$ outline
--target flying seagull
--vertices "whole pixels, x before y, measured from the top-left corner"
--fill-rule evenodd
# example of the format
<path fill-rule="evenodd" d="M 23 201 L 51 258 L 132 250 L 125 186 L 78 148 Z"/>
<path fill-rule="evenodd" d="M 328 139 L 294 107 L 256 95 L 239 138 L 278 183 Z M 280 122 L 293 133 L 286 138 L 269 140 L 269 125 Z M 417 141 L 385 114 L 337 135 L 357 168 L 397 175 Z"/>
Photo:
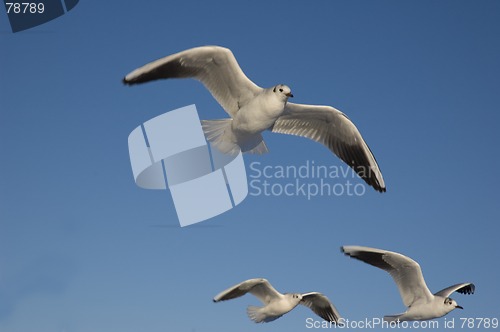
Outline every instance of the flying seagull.
<path fill-rule="evenodd" d="M 419 264 L 410 258 L 398 253 L 389 251 L 359 246 L 343 246 L 341 249 L 343 253 L 351 257 L 387 271 L 392 277 L 397 285 L 404 304 L 408 307 L 407 311 L 401 314 L 396 315 L 384 316 L 384 320 L 389 322 L 399 321 L 427 320 L 441 317 L 447 314 L 456 308 L 463 309 L 457 302 L 449 297 L 454 292 L 465 294 L 473 294 L 475 289 L 475 285 L 471 283 L 460 283 L 446 288 L 434 294 L 431 293 L 426 284 Z"/>
<path fill-rule="evenodd" d="M 362 178 L 377 191 L 385 193 L 386 187 L 381 172 L 374 156 L 358 130 L 345 114 L 330 106 L 295 104 L 287 101 L 293 96 L 291 90 L 288 86 L 280 84 L 265 89 L 258 86 L 246 77 L 230 49 L 217 46 L 204 46 L 190 49 L 156 60 L 133 71 L 124 77 L 123 82 L 128 85 L 137 84 L 160 79 L 179 78 L 193 78 L 202 82 L 231 118 L 216 120 L 206 120 L 201 123 L 207 139 L 223 153 L 234 154 L 240 151 L 260 154 L 269 152 L 261 133 L 266 130 L 279 133 L 302 136 L 323 144 L 346 163 Z"/>
<path fill-rule="evenodd" d="M 269 322 L 277 319 L 290 311 L 300 304 L 308 307 L 319 316 L 325 320 L 337 324 L 342 324 L 340 316 L 336 308 L 325 295 L 317 292 L 303 293 L 305 294 L 295 293 L 288 293 L 282 294 L 273 288 L 273 287 L 265 278 L 257 278 L 244 281 L 223 291 L 214 297 L 213 301 L 216 302 L 228 300 L 243 296 L 247 293 L 250 293 L 257 297 L 264 305 L 263 307 L 251 306 L 247 307 L 247 313 L 250 319 L 257 323 Z"/>

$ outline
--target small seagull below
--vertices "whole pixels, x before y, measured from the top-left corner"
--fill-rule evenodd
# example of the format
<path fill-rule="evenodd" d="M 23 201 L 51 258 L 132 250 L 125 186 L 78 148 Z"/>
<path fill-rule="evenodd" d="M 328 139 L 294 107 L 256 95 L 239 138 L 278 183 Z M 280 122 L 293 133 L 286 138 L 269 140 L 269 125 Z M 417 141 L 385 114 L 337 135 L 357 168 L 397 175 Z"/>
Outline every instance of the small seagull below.
<path fill-rule="evenodd" d="M 319 316 L 325 320 L 332 323 L 342 325 L 340 316 L 336 308 L 325 295 L 317 292 L 303 293 L 305 294 L 295 293 L 288 293 L 282 294 L 273 288 L 273 286 L 265 279 L 259 278 L 244 281 L 220 293 L 212 301 L 216 302 L 228 300 L 243 296 L 247 293 L 250 293 L 257 297 L 264 305 L 263 307 L 251 306 L 247 307 L 247 313 L 250 319 L 257 323 L 269 322 L 277 319 L 290 311 L 300 304 L 308 307 Z"/>
<path fill-rule="evenodd" d="M 456 308 L 463 309 L 457 302 L 449 297 L 454 292 L 465 294 L 473 294 L 475 289 L 474 283 L 462 283 L 451 286 L 440 291 L 434 294 L 431 293 L 426 284 L 419 264 L 410 258 L 398 253 L 389 251 L 359 246 L 343 246 L 341 249 L 343 253 L 351 257 L 387 271 L 392 277 L 397 285 L 404 304 L 408 307 L 407 311 L 401 314 L 396 315 L 384 316 L 384 320 L 388 322 L 401 321 L 428 320 L 441 317 L 447 314 Z"/>

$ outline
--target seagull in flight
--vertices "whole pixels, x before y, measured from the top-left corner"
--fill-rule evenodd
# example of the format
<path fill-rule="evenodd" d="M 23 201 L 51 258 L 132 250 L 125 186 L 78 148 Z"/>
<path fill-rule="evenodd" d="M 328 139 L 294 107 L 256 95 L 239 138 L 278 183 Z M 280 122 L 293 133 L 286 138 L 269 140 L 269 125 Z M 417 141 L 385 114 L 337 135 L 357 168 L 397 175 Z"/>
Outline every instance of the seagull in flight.
<path fill-rule="evenodd" d="M 207 140 L 223 153 L 236 155 L 239 151 L 260 154 L 269 152 L 261 133 L 267 130 L 278 133 L 302 136 L 323 144 L 353 169 L 369 185 L 379 192 L 385 192 L 386 188 L 383 177 L 376 160 L 357 128 L 344 113 L 330 106 L 295 104 L 288 101 L 293 95 L 289 86 L 278 84 L 269 88 L 261 88 L 246 77 L 230 49 L 217 46 L 202 46 L 179 52 L 149 63 L 127 74 L 123 80 L 124 84 L 132 85 L 160 79 L 179 78 L 192 78 L 200 80 L 231 118 L 215 120 L 203 120 L 202 124 Z"/>
<path fill-rule="evenodd" d="M 213 302 L 223 301 L 237 298 L 249 293 L 257 297 L 264 305 L 263 307 L 251 306 L 247 307 L 247 313 L 250 319 L 257 323 L 269 322 L 277 319 L 290 311 L 300 304 L 306 306 L 323 319 L 329 322 L 341 325 L 341 317 L 334 305 L 329 300 L 325 295 L 317 292 L 303 293 L 305 294 L 295 293 L 287 293 L 283 294 L 279 292 L 264 278 L 256 278 L 244 281 L 223 291 L 214 297 Z"/>
<path fill-rule="evenodd" d="M 404 304 L 408 307 L 407 311 L 401 314 L 396 315 L 384 316 L 384 320 L 389 322 L 400 321 L 428 320 L 441 317 L 447 314 L 456 308 L 463 309 L 457 302 L 449 297 L 452 293 L 456 292 L 464 294 L 473 294 L 475 289 L 475 285 L 471 283 L 460 283 L 446 288 L 434 294 L 431 293 L 426 284 L 419 264 L 410 258 L 398 253 L 384 250 L 358 246 L 344 246 L 340 248 L 344 254 L 357 259 L 386 271 L 392 276 L 397 285 Z"/>

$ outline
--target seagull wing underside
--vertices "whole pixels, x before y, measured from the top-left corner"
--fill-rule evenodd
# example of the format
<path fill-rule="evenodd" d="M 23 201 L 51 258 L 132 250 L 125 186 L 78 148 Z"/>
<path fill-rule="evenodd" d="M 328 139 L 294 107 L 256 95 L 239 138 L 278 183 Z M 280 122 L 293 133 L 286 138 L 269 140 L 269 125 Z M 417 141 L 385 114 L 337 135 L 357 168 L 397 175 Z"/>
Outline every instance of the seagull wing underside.
<path fill-rule="evenodd" d="M 213 300 L 215 302 L 223 301 L 236 298 L 245 295 L 246 293 L 250 293 L 255 296 L 263 303 L 267 305 L 269 303 L 273 300 L 283 296 L 282 294 L 275 290 L 271 284 L 267 280 L 263 278 L 258 278 L 254 279 L 250 279 L 242 282 L 232 287 L 231 287 L 215 296 Z"/>
<path fill-rule="evenodd" d="M 316 292 L 312 292 L 310 293 L 302 294 L 302 299 L 300 303 L 301 304 L 311 309 L 312 311 L 325 320 L 339 325 L 341 318 L 339 312 L 326 296 L 320 293 Z"/>
<path fill-rule="evenodd" d="M 343 246 L 342 251 L 347 255 L 384 270 L 390 274 L 397 285 L 403 302 L 407 307 L 420 302 L 428 302 L 432 301 L 433 297 L 426 284 L 419 264 L 410 258 L 398 253 L 366 247 L 356 246 Z"/>
<path fill-rule="evenodd" d="M 287 103 L 284 114 L 277 119 L 272 129 L 273 132 L 300 136 L 309 138 L 326 146 L 336 155 L 346 163 L 368 184 L 381 193 L 386 191 L 385 183 L 377 162 L 370 149 L 362 137 L 359 131 L 349 118 L 345 114 L 334 108 L 329 106 L 305 105 L 301 104 Z"/>
<path fill-rule="evenodd" d="M 238 64 L 232 52 L 226 48 L 215 46 L 205 46 L 189 49 L 157 60 L 136 69 L 124 77 L 123 82 L 130 85 L 142 83 L 160 79 L 179 78 L 193 78 L 202 82 L 228 114 L 233 117 L 241 106 L 245 104 L 263 89 L 261 88 L 248 79 Z"/>
<path fill-rule="evenodd" d="M 461 284 L 456 284 L 452 286 L 446 288 L 434 294 L 435 296 L 448 297 L 454 292 L 456 292 L 469 295 L 470 294 L 474 294 L 475 289 L 475 285 L 472 283 L 459 283 Z"/>

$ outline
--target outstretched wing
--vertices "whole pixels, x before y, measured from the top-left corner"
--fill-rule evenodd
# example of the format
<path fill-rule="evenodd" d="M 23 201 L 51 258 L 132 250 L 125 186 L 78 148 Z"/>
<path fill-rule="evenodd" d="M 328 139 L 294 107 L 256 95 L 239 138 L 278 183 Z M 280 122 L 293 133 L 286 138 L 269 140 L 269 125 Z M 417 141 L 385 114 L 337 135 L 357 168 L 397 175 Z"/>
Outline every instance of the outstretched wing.
<path fill-rule="evenodd" d="M 287 103 L 284 114 L 278 118 L 272 129 L 273 132 L 301 136 L 309 138 L 326 146 L 335 154 L 346 163 L 362 178 L 377 191 L 382 192 L 386 191 L 385 184 L 380 170 L 376 160 L 371 151 L 356 127 L 345 114 L 334 108 L 329 106 L 322 106 Z"/>
<path fill-rule="evenodd" d="M 433 300 L 433 296 L 426 284 L 419 264 L 410 258 L 398 253 L 384 250 L 358 246 L 343 246 L 341 249 L 343 253 L 347 255 L 384 270 L 390 274 L 397 285 L 404 304 L 408 307 L 420 301 L 428 302 Z"/>
<path fill-rule="evenodd" d="M 326 296 L 320 293 L 316 292 L 312 292 L 310 293 L 302 294 L 302 299 L 300 303 L 301 304 L 306 306 L 319 316 L 325 320 L 333 323 L 341 325 L 341 318 L 339 312 Z"/>
<path fill-rule="evenodd" d="M 263 278 L 256 278 L 254 279 L 250 279 L 242 282 L 223 291 L 214 297 L 213 301 L 216 302 L 228 300 L 236 298 L 245 295 L 246 293 L 250 293 L 257 297 L 260 301 L 267 305 L 272 300 L 278 298 L 282 296 L 282 294 L 275 290 L 271 284 L 267 280 Z"/>
<path fill-rule="evenodd" d="M 254 96 L 259 93 L 262 89 L 248 79 L 239 66 L 233 54 L 229 49 L 217 46 L 204 46 L 190 49 L 156 60 L 137 69 L 125 76 L 123 83 L 130 85 L 137 84 L 160 79 L 179 78 L 192 78 L 200 80 L 229 115 L 234 116 L 238 109 Z"/>
<path fill-rule="evenodd" d="M 435 296 L 448 297 L 454 292 L 456 292 L 469 295 L 470 294 L 474 294 L 475 289 L 475 285 L 472 283 L 459 283 L 461 284 L 456 284 L 452 286 L 446 288 L 434 294 Z"/>

